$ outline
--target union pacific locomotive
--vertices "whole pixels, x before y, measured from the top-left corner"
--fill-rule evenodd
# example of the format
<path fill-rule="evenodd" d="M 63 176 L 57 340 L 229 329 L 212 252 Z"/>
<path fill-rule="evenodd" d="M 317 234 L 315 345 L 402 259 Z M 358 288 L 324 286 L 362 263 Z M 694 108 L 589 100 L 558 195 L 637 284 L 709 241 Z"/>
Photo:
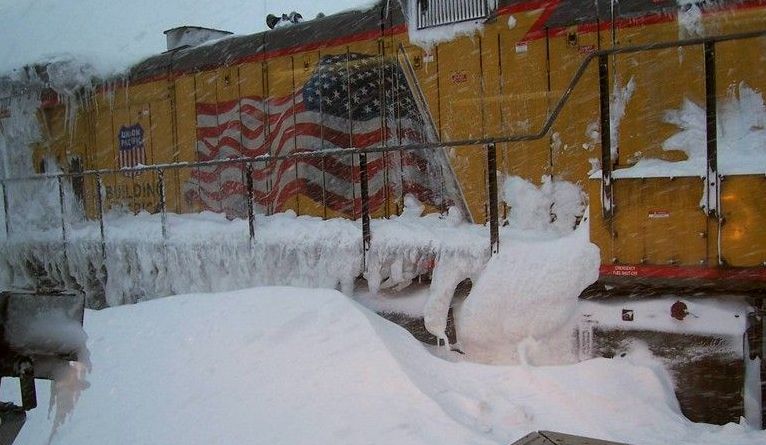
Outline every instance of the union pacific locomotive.
<path fill-rule="evenodd" d="M 608 288 L 700 289 L 706 292 L 743 292 L 761 306 L 766 285 L 766 158 L 761 154 L 765 119 L 762 95 L 766 86 L 766 0 L 740 0 L 687 2 L 628 0 L 410 0 L 384 1 L 369 9 L 275 26 L 274 30 L 245 36 L 227 36 L 220 31 L 188 26 L 168 31 L 169 50 L 135 65 L 125 76 L 79 92 L 77 110 L 52 91 L 46 91 L 39 113 L 47 134 L 34 148 L 37 161 L 53 156 L 71 173 L 99 170 L 113 174 L 75 176 L 72 183 L 92 218 L 102 206 L 184 213 L 212 210 L 236 217 L 289 210 L 326 218 L 384 217 L 401 213 L 405 195 L 413 194 L 435 211 L 456 205 L 473 222 L 495 225 L 510 210 L 497 201 L 497 174 L 520 177 L 538 184 L 547 176 L 578 183 L 588 194 L 591 238 L 601 251 L 601 276 L 594 293 Z M 161 182 L 157 171 L 140 166 L 181 163 L 188 168 L 166 168 Z M 762 331 L 750 333 L 750 351 L 761 348 Z M 227 162 L 244 158 L 265 160 L 257 163 Z"/>
<path fill-rule="evenodd" d="M 436 209 L 458 204 L 475 223 L 490 220 L 486 155 L 475 143 L 497 140 L 496 170 L 539 183 L 545 175 L 578 183 L 588 191 L 591 208 L 591 239 L 602 249 L 602 282 L 760 289 L 766 282 L 766 202 L 762 191 L 766 166 L 753 161 L 746 170 L 716 171 L 670 168 L 628 175 L 643 160 L 662 160 L 681 165 L 690 155 L 664 143 L 680 131 L 695 131 L 668 120 L 668 113 L 690 104 L 704 111 L 706 102 L 722 104 L 746 89 L 757 94 L 766 86 L 766 38 L 757 33 L 765 29 L 766 3 L 759 1 L 704 2 L 679 7 L 674 0 L 605 2 L 577 1 L 462 1 L 382 2 L 369 10 L 348 12 L 198 46 L 182 45 L 137 64 L 124 79 L 106 81 L 93 91 L 75 120 L 67 119 L 67 109 L 52 93 L 42 107 L 48 138 L 35 148 L 38 160 L 49 153 L 74 169 L 114 169 L 138 165 L 206 161 L 235 157 L 280 156 L 301 151 L 442 143 L 448 150 L 408 151 L 370 155 L 366 169 L 370 185 L 365 199 L 374 218 L 398 213 L 404 194 L 413 193 Z M 335 157 L 278 160 L 250 172 L 256 205 L 263 211 L 295 210 L 298 214 L 356 217 L 361 215 L 360 167 L 354 157 Z M 245 212 L 247 174 L 242 166 L 219 165 L 170 172 L 165 192 L 169 211 L 188 212 L 209 209 L 237 216 Z M 158 208 L 159 194 L 156 173 L 105 177 L 105 205 L 126 204 L 135 210 Z M 177 44 L 193 32 L 220 36 L 213 30 L 183 28 L 169 31 Z M 603 131 L 600 74 L 608 81 L 607 128 Z M 750 36 L 704 43 L 700 39 L 744 33 Z M 593 54 L 610 49 L 602 68 Z M 537 138 L 512 138 L 544 129 L 549 130 Z M 661 46 L 684 39 L 695 44 Z M 96 204 L 85 203 L 91 215 Z"/>

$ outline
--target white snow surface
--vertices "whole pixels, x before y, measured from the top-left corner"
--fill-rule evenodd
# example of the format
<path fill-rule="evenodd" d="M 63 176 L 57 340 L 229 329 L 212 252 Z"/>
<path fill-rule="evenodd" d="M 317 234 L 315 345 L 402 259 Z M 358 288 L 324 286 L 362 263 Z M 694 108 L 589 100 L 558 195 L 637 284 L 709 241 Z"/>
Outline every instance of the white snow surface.
<path fill-rule="evenodd" d="M 29 64 L 45 62 L 63 57 L 76 59 L 93 66 L 101 78 L 123 71 L 142 59 L 166 51 L 165 30 L 179 26 L 190 25 L 227 30 L 239 36 L 267 30 L 266 17 L 269 13 L 279 15 L 293 11 L 300 12 L 307 21 L 321 12 L 328 14 L 350 9 L 366 9 L 376 4 L 377 0 L 344 0 L 322 1 L 300 0 L 200 0 L 192 2 L 180 0 L 134 0 L 129 3 L 97 0 L 58 1 L 48 0 L 1 0 L 0 15 L 4 19 L 0 32 L 0 74 L 5 74 Z"/>
<path fill-rule="evenodd" d="M 761 92 L 754 90 L 743 82 L 730 88 L 726 97 L 718 100 L 717 109 L 718 170 L 720 175 L 746 175 L 766 173 L 766 106 Z M 679 131 L 662 143 L 663 150 L 681 150 L 687 155 L 687 160 L 673 162 L 650 158 L 642 158 L 634 166 L 613 170 L 613 178 L 690 177 L 705 177 L 707 171 L 706 150 L 706 116 L 704 107 L 687 98 L 679 109 L 669 110 L 665 113 L 665 122 L 676 125 Z M 591 175 L 592 179 L 600 178 L 601 174 L 600 170 Z"/>
<path fill-rule="evenodd" d="M 87 313 L 85 323 L 93 365 L 89 388 L 82 391 L 68 418 L 51 436 L 54 420 L 41 408 L 32 411 L 17 443 L 33 445 L 46 443 L 83 445 L 184 443 L 357 444 L 475 444 L 510 443 L 533 430 L 546 429 L 636 444 L 763 444 L 766 433 L 733 423 L 722 427 L 691 423 L 680 414 L 667 376 L 647 354 L 639 350 L 622 359 L 595 359 L 569 366 L 547 367 L 521 366 L 490 366 L 438 359 L 401 328 L 373 314 L 336 291 L 289 288 L 258 288 L 228 293 L 185 295 Z M 3 383 L 2 400 L 18 398 L 17 386 Z M 43 403 L 48 396 L 48 384 L 38 383 L 38 395 Z"/>
<path fill-rule="evenodd" d="M 634 300 L 628 299 L 618 299 L 606 301 L 580 301 L 578 310 L 580 315 L 594 321 L 600 328 L 627 331 L 636 330 L 703 335 L 741 337 L 745 332 L 747 323 L 747 314 L 751 309 L 747 304 L 734 298 L 730 300 L 718 299 L 695 299 L 691 300 L 668 297 L 663 298 Z M 680 300 L 687 305 L 690 314 L 682 320 L 673 319 L 670 315 L 671 305 Z M 623 321 L 621 315 L 623 309 L 633 310 L 633 321 Z"/>
<path fill-rule="evenodd" d="M 539 187 L 528 181 L 518 176 L 508 176 L 503 182 L 502 194 L 503 200 L 509 207 L 508 224 L 515 229 L 536 232 L 548 232 L 559 235 L 571 232 L 574 228 L 579 218 L 583 216 L 587 200 L 587 196 L 577 184 L 545 176 L 542 179 L 542 183 Z"/>

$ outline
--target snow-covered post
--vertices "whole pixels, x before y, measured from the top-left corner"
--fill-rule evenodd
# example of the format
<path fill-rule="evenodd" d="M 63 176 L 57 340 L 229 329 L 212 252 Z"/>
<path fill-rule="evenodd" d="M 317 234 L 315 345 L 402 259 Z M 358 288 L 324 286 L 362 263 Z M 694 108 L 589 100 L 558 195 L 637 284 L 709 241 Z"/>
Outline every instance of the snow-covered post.
<path fill-rule="evenodd" d="M 488 192 L 489 210 L 489 224 L 490 230 L 491 252 L 493 255 L 499 253 L 499 228 L 498 199 L 496 145 L 493 143 L 486 145 L 487 155 Z"/>
<path fill-rule="evenodd" d="M 62 235 L 62 240 L 64 244 L 66 250 L 67 239 L 67 235 L 65 213 L 65 199 L 63 185 L 62 177 L 59 173 L 56 178 L 57 178 L 58 189 L 59 193 L 60 215 Z"/>
<path fill-rule="evenodd" d="M 360 179 L 361 204 L 362 218 L 363 245 L 365 262 L 370 247 L 371 239 L 370 223 L 369 202 L 368 168 L 366 153 L 361 152 L 359 155 Z"/>
<path fill-rule="evenodd" d="M 105 229 L 104 224 L 103 201 L 103 194 L 102 196 L 103 184 L 101 174 L 97 172 L 96 175 L 96 187 L 97 205 L 99 225 L 100 235 L 101 248 L 102 252 L 102 259 L 105 260 L 106 256 Z"/>
<path fill-rule="evenodd" d="M 705 84 L 706 96 L 706 117 L 707 171 L 706 175 L 707 203 L 707 211 L 709 216 L 714 217 L 718 215 L 718 199 L 719 195 L 718 190 L 719 186 L 718 175 L 717 150 L 717 113 L 716 102 L 715 43 L 712 41 L 705 41 L 704 47 Z"/>
<path fill-rule="evenodd" d="M 157 170 L 158 174 L 158 182 L 160 205 L 160 210 L 162 239 L 165 240 L 167 239 L 167 228 L 166 199 L 165 192 L 164 173 L 164 169 L 160 168 Z"/>
<path fill-rule="evenodd" d="M 10 217 L 8 205 L 7 185 L 5 181 L 0 181 L 0 185 L 2 185 L 3 212 L 5 231 L 7 240 L 10 235 Z"/>
<path fill-rule="evenodd" d="M 251 162 L 246 162 L 245 165 L 246 182 L 247 190 L 247 206 L 248 216 L 249 236 L 251 243 L 255 236 L 254 217 L 254 194 L 253 171 L 253 167 Z"/>
<path fill-rule="evenodd" d="M 602 150 L 602 190 L 601 192 L 602 210 L 604 218 L 612 218 L 614 210 L 613 201 L 611 142 L 610 119 L 610 102 L 609 81 L 608 54 L 599 54 L 598 58 L 599 68 L 600 113 L 600 130 Z"/>

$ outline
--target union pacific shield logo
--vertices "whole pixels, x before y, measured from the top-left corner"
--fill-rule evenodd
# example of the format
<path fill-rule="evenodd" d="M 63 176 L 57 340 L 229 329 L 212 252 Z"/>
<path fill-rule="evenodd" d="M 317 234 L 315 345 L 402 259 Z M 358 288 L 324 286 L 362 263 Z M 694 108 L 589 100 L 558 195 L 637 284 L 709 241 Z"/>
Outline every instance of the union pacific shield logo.
<path fill-rule="evenodd" d="M 144 130 L 140 124 L 136 124 L 129 126 L 122 126 L 119 131 L 118 135 L 119 145 L 119 168 L 131 168 L 140 165 L 144 165 L 146 161 L 144 137 Z M 141 173 L 125 173 L 129 176 L 136 176 Z"/>

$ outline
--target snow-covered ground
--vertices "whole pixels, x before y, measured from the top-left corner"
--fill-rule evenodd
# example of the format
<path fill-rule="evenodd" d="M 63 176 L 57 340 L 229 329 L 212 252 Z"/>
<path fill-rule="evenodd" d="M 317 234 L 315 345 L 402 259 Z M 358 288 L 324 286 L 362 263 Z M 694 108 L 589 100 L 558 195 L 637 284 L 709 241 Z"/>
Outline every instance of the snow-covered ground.
<path fill-rule="evenodd" d="M 597 359 L 559 367 L 489 366 L 436 357 L 401 328 L 381 318 L 336 291 L 292 288 L 258 288 L 228 293 L 185 295 L 87 313 L 85 321 L 92 366 L 88 385 L 71 411 L 61 408 L 70 417 L 52 436 L 52 444 L 136 444 L 285 443 L 476 444 L 509 443 L 535 429 L 549 429 L 636 444 L 764 444 L 766 434 L 735 423 L 720 427 L 689 422 L 680 414 L 666 374 L 640 347 L 621 359 Z M 32 445 L 49 443 L 54 417 L 42 407 L 33 411 L 17 442 Z M 14 386 L 3 381 L 2 398 L 16 398 Z M 37 383 L 42 406 L 49 394 L 47 383 Z"/>

